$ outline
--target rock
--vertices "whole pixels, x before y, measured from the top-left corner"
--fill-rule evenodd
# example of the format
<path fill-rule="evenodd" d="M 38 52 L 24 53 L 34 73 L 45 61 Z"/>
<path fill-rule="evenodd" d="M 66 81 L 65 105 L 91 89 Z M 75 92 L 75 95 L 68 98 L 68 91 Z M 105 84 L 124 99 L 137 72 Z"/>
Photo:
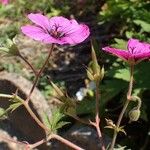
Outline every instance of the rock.
<path fill-rule="evenodd" d="M 23 150 L 24 147 L 21 145 L 14 142 L 11 142 L 11 140 L 18 142 L 17 141 L 15 137 L 13 138 L 5 131 L 4 131 L 0 129 L 0 143 L 1 141 L 0 146 L 0 150 Z M 11 139 L 9 142 L 8 139 Z"/>
<path fill-rule="evenodd" d="M 20 140 L 27 141 L 30 143 L 34 143 L 44 138 L 45 134 L 44 130 L 40 128 L 37 124 L 31 117 L 27 111 L 23 106 L 21 106 L 10 114 L 8 119 L 10 119 L 8 121 L 4 120 L 5 121 L 0 121 L 0 127 L 4 126 L 3 127 L 3 130 L 9 131 L 10 136 L 16 136 L 18 132 L 19 134 L 18 139 Z M 32 86 L 32 83 L 30 82 L 26 79 L 21 76 L 14 73 L 1 72 L 0 75 L 0 93 L 6 94 L 10 94 L 15 93 L 17 89 L 18 90 L 18 94 L 21 98 L 26 99 L 29 93 Z M 47 102 L 40 92 L 36 87 L 34 91 L 32 94 L 30 104 L 31 107 L 34 112 L 38 117 L 41 121 L 43 119 L 42 117 L 44 113 L 48 113 L 49 117 L 51 116 L 51 111 L 49 106 Z M 5 99 L 0 98 L 0 107 L 4 108 L 8 108 L 11 102 Z M 44 145 L 40 146 L 40 150 L 46 150 L 47 148 L 46 144 L 42 144 Z M 16 133 L 13 133 L 15 129 Z"/>
<path fill-rule="evenodd" d="M 64 134 L 62 136 L 70 141 L 71 141 L 79 146 L 80 146 L 86 150 L 100 150 L 100 147 L 101 145 L 98 138 L 96 130 L 94 128 L 87 126 L 82 126 L 77 124 L 77 125 L 72 126 L 71 129 L 70 129 Z M 72 149 L 68 147 L 59 142 L 54 143 L 56 144 L 52 144 L 52 149 L 59 150 L 70 150 Z M 111 141 L 109 137 L 105 136 L 104 135 L 104 139 L 105 145 L 108 145 L 110 142 Z"/>

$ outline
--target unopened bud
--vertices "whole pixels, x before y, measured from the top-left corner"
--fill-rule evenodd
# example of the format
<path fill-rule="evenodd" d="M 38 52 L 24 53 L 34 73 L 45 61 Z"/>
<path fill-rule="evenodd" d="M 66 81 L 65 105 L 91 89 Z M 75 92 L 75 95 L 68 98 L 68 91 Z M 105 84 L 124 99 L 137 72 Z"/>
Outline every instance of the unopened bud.
<path fill-rule="evenodd" d="M 87 70 L 87 75 L 90 80 L 93 81 L 94 79 L 93 73 L 91 69 L 89 67 Z"/>
<path fill-rule="evenodd" d="M 132 109 L 129 113 L 130 122 L 135 121 L 137 121 L 139 119 L 141 111 L 135 107 L 135 108 Z"/>
<path fill-rule="evenodd" d="M 51 83 L 54 89 L 58 96 L 59 98 L 60 96 L 60 98 L 65 96 L 63 92 L 57 85 L 52 82 Z"/>
<path fill-rule="evenodd" d="M 12 40 L 8 39 L 6 43 L 6 45 L 8 49 L 8 54 L 16 56 L 20 55 L 19 49 L 18 48 L 16 44 L 14 39 Z"/>
<path fill-rule="evenodd" d="M 8 55 L 19 56 L 20 54 L 19 50 L 16 44 L 14 38 L 13 40 L 7 39 L 6 43 L 1 46 L 3 47 L 0 47 L 0 51 L 2 51 L 8 54 Z"/>
<path fill-rule="evenodd" d="M 17 46 L 14 44 L 12 44 L 10 48 L 9 46 L 9 54 L 16 56 L 19 56 L 20 54 L 20 53 Z"/>
<path fill-rule="evenodd" d="M 92 50 L 91 54 L 92 56 L 92 60 L 87 69 L 87 74 L 88 78 L 92 81 L 99 81 L 103 79 L 104 75 L 104 70 L 103 66 L 102 69 L 98 63 L 95 51 L 93 47 L 93 44 L 92 46 Z"/>
<path fill-rule="evenodd" d="M 92 66 L 93 74 L 99 74 L 100 70 L 100 67 L 98 63 L 95 51 L 93 45 L 92 46 L 92 53 L 91 51 L 92 59 Z"/>

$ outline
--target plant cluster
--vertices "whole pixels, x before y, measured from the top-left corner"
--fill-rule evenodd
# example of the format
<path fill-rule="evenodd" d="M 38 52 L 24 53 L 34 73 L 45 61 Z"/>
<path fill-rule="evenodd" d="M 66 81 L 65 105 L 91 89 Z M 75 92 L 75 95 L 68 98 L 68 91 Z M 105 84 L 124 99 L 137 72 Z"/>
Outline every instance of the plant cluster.
<path fill-rule="evenodd" d="M 134 122 L 138 121 L 140 117 L 145 120 L 148 120 L 145 114 L 141 98 L 140 98 L 144 91 L 150 88 L 148 80 L 149 76 L 148 69 L 148 62 L 146 62 L 150 57 L 150 44 L 143 42 L 137 39 L 149 41 L 148 34 L 150 30 L 148 20 L 149 14 L 146 9 L 149 4 L 148 2 L 142 2 L 130 0 L 126 2 L 122 1 L 118 1 L 108 0 L 103 6 L 99 15 L 101 16 L 100 23 L 106 25 L 111 20 L 112 25 L 117 25 L 117 17 L 123 17 L 118 23 L 121 30 L 117 30 L 113 33 L 120 31 L 119 36 L 125 35 L 129 39 L 128 44 L 125 40 L 119 39 L 114 39 L 118 45 L 114 44 L 102 48 L 105 56 L 107 52 L 118 57 L 117 59 L 105 57 L 107 61 L 110 63 L 106 70 L 105 76 L 106 78 L 103 82 L 104 75 L 104 67 L 100 67 L 96 54 L 97 50 L 95 45 L 92 43 L 91 52 L 92 59 L 86 70 L 88 79 L 89 81 L 94 83 L 94 95 L 95 101 L 89 102 L 85 100 L 80 102 L 73 98 L 67 95 L 64 91 L 51 81 L 50 81 L 52 89 L 56 92 L 55 96 L 60 102 L 60 104 L 53 114 L 52 119 L 46 114 L 43 116 L 45 121 L 43 122 L 34 114 L 29 104 L 31 96 L 40 79 L 43 75 L 44 70 L 53 52 L 57 45 L 76 45 L 82 42 L 90 36 L 90 28 L 84 24 L 80 24 L 74 19 L 70 20 L 61 16 L 55 16 L 61 14 L 61 11 L 51 11 L 57 13 L 52 17 L 50 18 L 41 14 L 41 12 L 28 14 L 28 18 L 32 21 L 33 25 L 26 25 L 21 27 L 22 33 L 31 38 L 45 44 L 51 44 L 51 47 L 45 60 L 39 71 L 34 68 L 29 61 L 24 58 L 19 51 L 15 41 L 8 40 L 7 45 L 1 45 L 0 50 L 10 55 L 21 58 L 31 69 L 35 75 L 35 79 L 28 95 L 27 99 L 23 99 L 17 95 L 17 91 L 15 94 L 6 94 L 0 93 L 0 97 L 11 100 L 12 104 L 6 109 L 1 108 L 0 115 L 2 119 L 6 118 L 6 114 L 9 112 L 14 111 L 20 106 L 24 106 L 30 115 L 45 132 L 47 138 L 33 143 L 18 142 L 18 144 L 24 145 L 26 149 L 32 149 L 52 139 L 58 140 L 74 149 L 80 150 L 84 149 L 58 135 L 57 130 L 69 123 L 62 120 L 65 115 L 72 117 L 80 122 L 93 127 L 96 129 L 101 145 L 102 150 L 108 149 L 113 150 L 116 145 L 116 140 L 119 133 L 127 134 L 122 122 L 124 115 L 129 116 L 129 122 Z M 110 110 L 110 116 L 107 115 L 105 128 L 113 129 L 113 137 L 110 145 L 106 145 L 104 141 L 102 132 L 105 129 L 101 129 L 102 125 L 102 116 L 104 115 L 106 106 L 109 101 L 118 96 L 121 92 L 125 90 L 128 85 L 126 95 L 123 99 L 127 99 L 123 103 L 122 109 L 118 117 L 112 118 Z M 78 116 L 82 114 L 90 113 L 90 110 L 95 116 L 94 120 L 84 120 Z M 9 6 L 8 1 L 2 1 L 1 9 L 6 10 L 2 7 L 12 7 L 14 6 Z M 92 104 L 92 106 L 86 111 L 86 107 Z M 135 86 L 133 89 L 134 80 L 137 81 Z M 20 0 L 19 0 L 18 3 L 25 2 Z M 48 16 L 53 16 L 52 14 L 48 13 Z M 36 7 L 43 7 L 40 4 Z M 142 12 L 145 16 L 141 17 Z M 139 66 L 136 71 L 136 66 Z M 47 8 L 45 12 L 48 12 Z M 135 10 L 138 10 L 135 14 Z M 34 7 L 31 11 L 35 9 Z M 111 48 L 115 46 L 116 48 Z M 142 79 L 142 75 L 144 74 Z"/>

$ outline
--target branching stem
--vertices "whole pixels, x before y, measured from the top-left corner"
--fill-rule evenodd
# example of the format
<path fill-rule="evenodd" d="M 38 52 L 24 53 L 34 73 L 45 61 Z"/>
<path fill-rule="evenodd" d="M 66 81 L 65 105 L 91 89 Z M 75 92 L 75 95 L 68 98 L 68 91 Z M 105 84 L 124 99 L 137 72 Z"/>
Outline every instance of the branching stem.
<path fill-rule="evenodd" d="M 94 126 L 96 128 L 98 136 L 100 140 L 101 146 L 101 150 L 105 150 L 106 149 L 105 146 L 102 135 L 100 127 L 100 123 L 99 110 L 99 106 L 100 102 L 99 104 L 100 97 L 99 86 L 99 80 L 95 81 L 96 85 L 96 89 L 95 93 L 96 97 L 96 109 L 95 122 L 91 122 L 90 120 L 90 124 Z"/>
<path fill-rule="evenodd" d="M 25 146 L 26 148 L 26 150 L 30 148 L 34 148 L 50 140 L 51 139 L 55 139 L 76 150 L 84 150 L 84 149 L 74 144 L 66 139 L 65 139 L 62 137 L 56 134 L 50 134 L 48 138 L 47 139 L 43 139 L 33 144 L 28 144 L 21 142 L 17 142 L 19 144 L 21 144 Z M 1 94 L 0 95 L 1 98 L 14 99 L 14 98 L 22 103 L 31 116 L 37 123 L 38 125 L 46 131 L 50 132 L 50 129 L 45 126 L 38 118 L 31 109 L 28 103 L 18 96 L 17 95 Z M 16 143 L 16 142 L 16 141 L 10 139 L 11 141 Z M 7 139 L 7 141 L 9 141 L 9 139 Z M 5 138 L 2 139 L 5 139 L 6 140 Z"/>

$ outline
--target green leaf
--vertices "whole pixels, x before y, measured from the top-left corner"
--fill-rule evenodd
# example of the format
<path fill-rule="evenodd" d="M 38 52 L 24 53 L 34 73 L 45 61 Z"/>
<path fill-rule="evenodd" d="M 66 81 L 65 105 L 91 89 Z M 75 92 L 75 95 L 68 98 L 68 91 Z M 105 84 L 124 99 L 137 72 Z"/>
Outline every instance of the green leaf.
<path fill-rule="evenodd" d="M 61 109 L 57 109 L 53 111 L 51 118 L 48 117 L 47 114 L 44 114 L 44 123 L 47 127 L 51 129 L 52 132 L 57 132 L 57 130 L 61 128 L 65 125 L 69 123 L 70 122 L 62 121 L 62 119 L 63 119 L 65 115 L 59 110 Z"/>
<path fill-rule="evenodd" d="M 144 30 L 142 31 L 149 32 L 150 32 L 150 24 L 145 21 L 141 20 L 134 20 L 133 22 L 137 25 L 142 26 L 140 27 Z"/>
<path fill-rule="evenodd" d="M 109 79 L 111 80 L 106 80 L 100 85 L 101 89 L 101 93 L 100 108 L 100 114 L 102 117 L 105 112 L 105 107 L 108 102 L 109 101 L 111 100 L 122 91 L 126 88 L 128 83 L 124 81 L 117 79 Z M 95 113 L 95 100 L 94 96 L 93 98 L 90 97 L 89 99 L 87 96 L 87 98 L 83 100 L 81 102 L 80 101 L 78 106 L 77 104 L 77 114 L 79 115 L 84 114 L 88 114 Z"/>
<path fill-rule="evenodd" d="M 50 129 L 51 129 L 51 125 L 50 120 L 47 114 L 45 112 L 43 115 L 43 121 L 46 126 Z"/>
<path fill-rule="evenodd" d="M 114 68 L 108 72 L 107 75 L 107 76 L 116 78 L 117 79 L 121 79 L 127 81 L 131 80 L 130 79 L 130 72 L 128 68 Z"/>
<path fill-rule="evenodd" d="M 8 53 L 9 51 L 9 49 L 4 47 L 0 47 L 0 51 L 2 51 Z"/>
<path fill-rule="evenodd" d="M 70 124 L 70 122 L 63 121 L 59 121 L 61 122 L 58 122 L 57 126 L 54 128 L 57 130 L 68 124 Z"/>
<path fill-rule="evenodd" d="M 131 31 L 126 31 L 125 33 L 127 38 L 129 39 L 133 37 L 134 33 Z"/>
<path fill-rule="evenodd" d="M 18 108 L 18 107 L 22 105 L 22 103 L 20 102 L 16 102 L 12 104 L 11 104 L 7 110 L 12 112 Z"/>
<path fill-rule="evenodd" d="M 7 110 L 5 110 L 5 109 L 0 107 L 0 120 L 3 120 L 7 118 L 8 117 L 7 114 Z"/>
<path fill-rule="evenodd" d="M 114 39 L 116 43 L 114 44 L 112 44 L 112 46 L 120 49 L 127 49 L 127 45 L 126 47 L 127 43 L 128 42 L 122 39 L 114 38 L 116 39 Z"/>

